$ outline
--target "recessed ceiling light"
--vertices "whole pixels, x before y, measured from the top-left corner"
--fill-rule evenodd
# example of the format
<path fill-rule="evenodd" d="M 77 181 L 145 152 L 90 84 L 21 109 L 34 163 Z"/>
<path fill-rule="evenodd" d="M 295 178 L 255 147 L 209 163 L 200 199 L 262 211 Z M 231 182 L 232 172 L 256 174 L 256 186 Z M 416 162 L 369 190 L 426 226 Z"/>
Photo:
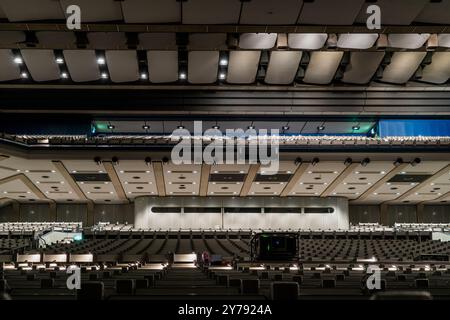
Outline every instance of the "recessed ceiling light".
<path fill-rule="evenodd" d="M 66 79 L 68 78 L 68 74 L 66 72 L 62 72 L 64 73 L 61 73 L 61 78 Z"/>
<path fill-rule="evenodd" d="M 220 80 L 224 80 L 226 77 L 225 73 L 219 73 L 219 78 Z"/>
<path fill-rule="evenodd" d="M 186 128 L 182 125 L 177 126 L 178 129 L 182 129 Z"/>
<path fill-rule="evenodd" d="M 385 171 L 381 171 L 380 174 L 385 174 Z"/>
<path fill-rule="evenodd" d="M 106 127 L 110 130 L 112 130 L 116 127 L 115 126 L 110 124 Z"/>
<path fill-rule="evenodd" d="M 252 125 L 251 125 L 247 127 L 249 128 L 248 129 L 252 130 L 256 128 Z"/>
<path fill-rule="evenodd" d="M 22 72 L 21 75 L 22 78 L 28 78 L 28 74 L 26 72 Z"/>
<path fill-rule="evenodd" d="M 352 129 L 353 130 L 358 131 L 356 130 L 360 130 L 360 126 L 356 125 L 357 126 L 353 126 Z"/>
<path fill-rule="evenodd" d="M 372 194 L 377 195 L 379 194 L 375 192 L 375 193 Z"/>
<path fill-rule="evenodd" d="M 186 73 L 182 72 L 179 74 L 179 79 L 182 80 L 186 79 Z"/>
<path fill-rule="evenodd" d="M 218 129 L 221 127 L 217 125 L 213 125 L 212 128 L 213 129 Z"/>
<path fill-rule="evenodd" d="M 406 174 L 406 172 L 402 171 L 401 174 Z"/>
<path fill-rule="evenodd" d="M 22 58 L 17 56 L 18 57 L 15 57 L 13 61 L 14 61 L 14 63 L 18 64 L 22 64 L 23 63 L 23 59 Z"/>
<path fill-rule="evenodd" d="M 145 130 L 149 130 L 150 128 L 150 126 L 148 125 L 143 125 L 142 129 L 143 128 Z"/>
<path fill-rule="evenodd" d="M 140 78 L 144 80 L 147 79 L 147 74 L 145 73 L 141 73 Z"/>
<path fill-rule="evenodd" d="M 283 125 L 282 130 L 286 130 L 284 131 L 289 130 L 290 127 L 288 126 L 284 126 Z"/>
<path fill-rule="evenodd" d="M 58 57 L 57 59 L 56 57 L 56 63 L 59 64 L 63 64 L 64 63 L 64 59 L 62 57 Z"/>
<path fill-rule="evenodd" d="M 226 59 L 221 59 L 219 63 L 221 66 L 227 66 L 228 64 L 228 60 Z"/>
<path fill-rule="evenodd" d="M 97 63 L 100 65 L 104 65 L 105 63 L 105 59 L 103 57 L 99 57 L 97 60 Z"/>
<path fill-rule="evenodd" d="M 321 131 L 325 129 L 325 126 L 321 125 L 322 126 L 318 126 L 317 129 L 317 130 Z"/>
<path fill-rule="evenodd" d="M 101 78 L 103 79 L 107 79 L 108 78 L 108 74 L 104 72 L 101 74 Z"/>

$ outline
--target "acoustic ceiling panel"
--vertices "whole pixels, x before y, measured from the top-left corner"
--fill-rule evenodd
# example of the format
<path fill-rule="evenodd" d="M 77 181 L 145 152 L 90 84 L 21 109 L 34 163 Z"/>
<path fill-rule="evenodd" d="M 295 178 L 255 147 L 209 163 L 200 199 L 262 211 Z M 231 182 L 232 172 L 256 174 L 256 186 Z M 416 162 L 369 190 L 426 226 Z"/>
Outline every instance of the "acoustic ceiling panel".
<path fill-rule="evenodd" d="M 35 33 L 40 45 L 47 48 L 62 49 L 72 47 L 76 42 L 76 38 L 74 32 L 51 31 L 40 31 Z"/>
<path fill-rule="evenodd" d="M 145 50 L 177 50 L 176 39 L 176 33 L 140 33 L 138 36 L 140 47 Z"/>
<path fill-rule="evenodd" d="M 383 52 L 351 52 L 350 57 L 350 61 L 345 70 L 342 80 L 343 82 L 357 84 L 365 84 L 369 82 L 375 73 L 384 57 L 385 53 Z"/>
<path fill-rule="evenodd" d="M 234 24 L 238 23 L 241 6 L 241 2 L 238 0 L 191 0 L 183 2 L 182 23 L 185 24 Z"/>
<path fill-rule="evenodd" d="M 56 80 L 60 79 L 60 71 L 55 59 L 54 55 L 53 50 L 44 50 L 26 49 L 22 49 L 21 53 L 25 63 L 30 73 L 33 80 L 40 82 L 41 81 L 49 81 Z"/>
<path fill-rule="evenodd" d="M 352 49 L 367 49 L 372 47 L 375 43 L 378 38 L 378 34 L 373 33 L 369 34 L 359 33 L 349 33 L 345 34 L 340 34 L 338 40 L 337 45 L 339 48 Z"/>
<path fill-rule="evenodd" d="M 0 81 L 7 81 L 16 80 L 20 78 L 20 70 L 18 66 L 18 65 L 13 62 L 14 57 L 12 51 L 8 49 L 0 49 Z"/>
<path fill-rule="evenodd" d="M 181 1 L 155 0 L 128 0 L 120 2 L 122 7 L 124 19 L 126 23 L 179 23 L 181 20 Z"/>
<path fill-rule="evenodd" d="M 445 33 L 447 34 L 439 34 L 438 37 L 438 45 L 441 47 L 450 48 L 450 33 Z"/>
<path fill-rule="evenodd" d="M 375 3 L 371 1 L 366 1 L 363 6 L 356 20 L 357 23 L 361 23 L 366 24 L 367 18 L 370 16 L 367 13 L 367 6 L 375 4 L 379 6 L 381 11 L 381 25 L 410 25 L 413 21 L 420 13 L 425 7 L 429 0 L 379 0 Z"/>
<path fill-rule="evenodd" d="M 271 84 L 289 84 L 293 82 L 295 78 L 302 55 L 302 51 L 273 51 L 270 56 L 270 59 L 265 79 L 265 82 Z"/>
<path fill-rule="evenodd" d="M 433 55 L 431 64 L 427 65 L 423 70 L 421 80 L 427 82 L 438 84 L 442 84 L 448 81 L 450 74 L 450 52 L 435 52 Z"/>
<path fill-rule="evenodd" d="M 320 84 L 326 84 L 330 83 L 333 79 L 341 60 L 343 56 L 343 52 L 327 52 L 313 52 L 311 56 L 310 62 L 305 73 L 303 81 L 307 83 Z"/>
<path fill-rule="evenodd" d="M 110 0 L 94 0 L 96 1 L 88 0 L 60 0 L 62 7 L 66 8 L 71 5 L 78 5 L 81 10 L 83 23 L 99 22 L 112 21 L 118 21 L 123 20 L 122 12 L 120 4 L 120 1 Z"/>
<path fill-rule="evenodd" d="M 426 23 L 441 24 L 450 24 L 450 0 L 443 0 L 441 1 L 431 1 L 426 4 L 424 9 L 420 13 L 414 20 L 416 22 Z"/>
<path fill-rule="evenodd" d="M 365 0 L 342 0 L 338 1 L 332 0 L 316 0 L 314 1 L 309 1 L 304 3 L 298 21 L 299 24 L 314 25 L 352 25 L 354 22 Z"/>
<path fill-rule="evenodd" d="M 36 8 L 37 2 L 36 0 L 1 0 L 0 5 L 5 15 L 10 22 L 25 21 L 48 20 L 64 19 L 64 14 L 59 2 L 54 0 L 39 0 L 38 9 Z"/>
<path fill-rule="evenodd" d="M 408 49 L 417 49 L 423 46 L 430 36 L 430 34 L 389 34 L 388 37 L 388 44 L 390 47 Z"/>
<path fill-rule="evenodd" d="M 223 50 L 227 49 L 226 41 L 227 39 L 227 33 L 194 33 L 189 35 L 189 39 L 188 50 Z"/>
<path fill-rule="evenodd" d="M 303 3 L 303 0 L 284 0 L 281 6 L 279 0 L 252 0 L 254 1 L 243 2 L 240 24 L 254 24 L 265 25 L 269 24 L 274 25 L 287 25 L 296 23 L 299 13 Z"/>
<path fill-rule="evenodd" d="M 257 71 L 260 57 L 260 51 L 231 51 L 229 58 L 229 65 L 228 69 L 227 82 L 232 83 L 240 84 L 251 83 L 255 81 Z"/>
<path fill-rule="evenodd" d="M 219 62 L 219 51 L 190 51 L 188 57 L 188 81 L 193 84 L 212 83 L 216 82 Z"/>
<path fill-rule="evenodd" d="M 106 60 L 111 80 L 116 83 L 125 82 L 137 81 L 139 78 L 139 70 L 137 56 L 136 51 L 132 50 L 107 50 L 106 53 Z"/>
<path fill-rule="evenodd" d="M 293 49 L 308 50 L 317 50 L 323 47 L 329 35 L 325 33 L 292 33 L 288 35 L 288 46 Z"/>
<path fill-rule="evenodd" d="M 109 49 L 117 49 L 126 45 L 127 39 L 124 32 L 91 32 L 87 34 L 89 42 L 90 47 L 96 49 L 104 50 Z"/>
<path fill-rule="evenodd" d="M 401 84 L 406 83 L 413 75 L 415 73 L 421 62 L 426 56 L 426 52 L 395 52 L 391 59 L 391 63 L 385 68 L 381 81 L 392 83 Z"/>
<path fill-rule="evenodd" d="M 25 38 L 25 33 L 21 31 L 0 31 L 0 45 L 12 45 L 25 41 L 26 37 Z"/>
<path fill-rule="evenodd" d="M 178 51 L 148 51 L 147 54 L 149 76 L 149 80 L 154 83 L 174 82 L 178 80 Z"/>
<path fill-rule="evenodd" d="M 97 60 L 96 55 L 94 50 L 64 50 L 63 54 L 64 54 L 65 61 L 69 71 L 71 78 L 74 82 L 83 82 L 99 80 L 100 78 L 100 72 L 97 64 Z"/>
<path fill-rule="evenodd" d="M 269 49 L 273 48 L 276 42 L 277 38 L 277 33 L 244 33 L 240 35 L 239 47 L 243 49 Z"/>

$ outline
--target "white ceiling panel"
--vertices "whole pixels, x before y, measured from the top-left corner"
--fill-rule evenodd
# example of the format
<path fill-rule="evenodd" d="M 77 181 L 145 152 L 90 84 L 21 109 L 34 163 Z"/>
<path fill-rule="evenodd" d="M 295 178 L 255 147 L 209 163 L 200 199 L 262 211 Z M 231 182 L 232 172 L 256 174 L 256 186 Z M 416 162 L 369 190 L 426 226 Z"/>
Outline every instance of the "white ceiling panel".
<path fill-rule="evenodd" d="M 60 70 L 55 60 L 53 50 L 44 50 L 26 49 L 22 49 L 21 53 L 25 63 L 34 81 L 49 81 L 56 80 L 60 79 Z"/>
<path fill-rule="evenodd" d="M 395 52 L 391 59 L 391 63 L 384 69 L 383 76 L 381 81 L 392 83 L 401 84 L 406 83 L 413 75 L 426 55 L 426 52 Z"/>
<path fill-rule="evenodd" d="M 316 25 L 320 24 L 327 25 L 352 25 L 354 22 L 365 0 L 342 0 L 338 1 L 332 0 L 316 0 L 309 2 L 304 2 L 298 21 L 299 24 Z"/>
<path fill-rule="evenodd" d="M 438 84 L 443 84 L 449 79 L 450 75 L 450 52 L 435 52 L 433 55 L 431 64 L 427 65 L 423 70 L 421 80 L 427 82 Z"/>
<path fill-rule="evenodd" d="M 25 33 L 22 31 L 0 31 L 0 45 L 12 45 L 25 41 L 26 37 L 25 38 Z"/>
<path fill-rule="evenodd" d="M 303 81 L 307 83 L 322 84 L 326 84 L 330 83 L 333 79 L 341 60 L 343 56 L 343 52 L 330 52 L 313 52 L 311 55 L 310 62 L 305 73 Z"/>
<path fill-rule="evenodd" d="M 354 49 L 367 49 L 372 47 L 375 43 L 378 38 L 378 34 L 374 33 L 367 34 L 361 33 L 349 33 L 345 34 L 340 34 L 338 40 L 337 45 L 339 48 Z"/>
<path fill-rule="evenodd" d="M 8 49 L 0 49 L 0 81 L 8 81 L 15 80 L 20 78 L 20 69 L 17 64 L 15 64 L 13 60 L 14 58 L 12 51 Z"/>
<path fill-rule="evenodd" d="M 425 6 L 430 0 L 379 0 L 375 3 L 369 2 L 364 3 L 362 8 L 357 18 L 356 17 L 356 22 L 365 24 L 369 15 L 366 12 L 368 6 L 374 4 L 378 5 L 381 10 L 381 25 L 410 25 L 413 21 L 420 13 Z"/>
<path fill-rule="evenodd" d="M 240 35 L 239 47 L 243 49 L 270 49 L 274 47 L 277 39 L 277 33 L 244 33 Z"/>
<path fill-rule="evenodd" d="M 443 0 L 439 2 L 433 2 L 431 1 L 426 4 L 424 9 L 420 13 L 414 20 L 416 22 L 428 23 L 439 24 L 450 24 L 450 0 Z"/>
<path fill-rule="evenodd" d="M 228 69 L 227 82 L 232 83 L 237 83 L 241 84 L 246 83 L 251 83 L 255 81 L 257 71 L 260 57 L 260 51 L 231 51 L 229 57 L 229 65 Z"/>
<path fill-rule="evenodd" d="M 303 3 L 303 0 L 284 0 L 281 6 L 279 0 L 255 0 L 243 3 L 242 11 L 240 20 L 240 24 L 251 24 L 268 25 L 266 24 L 284 25 L 295 24 L 297 20 L 299 13 Z"/>
<path fill-rule="evenodd" d="M 234 24 L 238 23 L 241 6 L 241 2 L 238 0 L 190 0 L 183 3 L 183 11 L 182 24 Z"/>
<path fill-rule="evenodd" d="M 147 54 L 149 76 L 149 80 L 154 83 L 174 82 L 178 80 L 178 51 L 148 51 Z"/>
<path fill-rule="evenodd" d="M 145 50 L 177 50 L 176 39 L 176 33 L 140 33 L 138 36 L 141 48 Z"/>
<path fill-rule="evenodd" d="M 212 83 L 216 82 L 219 62 L 219 51 L 190 51 L 188 57 L 188 82 L 195 84 L 208 83 Z"/>
<path fill-rule="evenodd" d="M 122 12 L 121 7 L 119 1 L 111 0 L 94 0 L 96 1 L 88 0 L 60 0 L 62 7 L 66 8 L 71 5 L 77 5 L 80 7 L 82 16 L 82 23 L 98 22 L 111 21 L 116 21 L 123 20 Z"/>
<path fill-rule="evenodd" d="M 39 0 L 38 5 L 36 0 L 2 0 L 0 4 L 3 11 L 8 20 L 12 22 L 21 21 L 51 20 L 60 19 L 64 19 L 64 14 L 59 2 L 54 0 Z"/>
<path fill-rule="evenodd" d="M 49 48 L 61 49 L 66 48 L 72 47 L 76 42 L 76 38 L 73 32 L 49 31 L 39 31 L 41 32 L 36 32 L 36 36 L 38 40 L 40 45 Z"/>
<path fill-rule="evenodd" d="M 442 47 L 450 48 L 450 34 L 446 33 L 448 34 L 439 34 L 438 37 L 438 44 L 441 48 Z"/>
<path fill-rule="evenodd" d="M 153 0 L 128 0 L 120 2 L 122 7 L 124 19 L 126 23 L 176 23 L 181 21 L 181 1 Z"/>
<path fill-rule="evenodd" d="M 126 45 L 127 40 L 124 32 L 91 32 L 87 34 L 89 42 L 90 47 L 94 49 L 106 50 L 107 49 L 117 49 Z"/>
<path fill-rule="evenodd" d="M 369 82 L 377 70 L 385 54 L 384 52 L 351 52 L 350 57 L 350 61 L 346 68 L 343 76 L 342 81 L 348 83 L 361 84 L 365 84 Z"/>
<path fill-rule="evenodd" d="M 144 161 L 132 160 L 121 160 L 118 164 L 114 166 L 120 181 L 125 192 L 128 198 L 134 198 L 138 196 L 145 195 L 152 195 L 157 194 L 156 182 L 154 173 L 152 165 L 147 165 Z"/>
<path fill-rule="evenodd" d="M 302 55 L 302 51 L 273 51 L 271 53 L 268 67 L 265 79 L 265 82 L 271 84 L 289 84 L 293 82 L 295 78 Z"/>
<path fill-rule="evenodd" d="M 64 50 L 63 54 L 64 54 L 65 61 L 69 71 L 71 78 L 74 82 L 83 82 L 99 80 L 100 78 L 100 72 L 97 64 L 97 60 L 96 55 L 94 50 Z"/>
<path fill-rule="evenodd" d="M 288 35 L 288 46 L 293 49 L 310 50 L 317 50 L 323 47 L 329 35 L 325 33 L 292 33 Z"/>
<path fill-rule="evenodd" d="M 0 185 L 0 197 L 5 197 L 16 200 L 21 201 L 35 201 L 40 199 L 36 194 L 32 192 L 28 186 L 20 179 L 17 179 L 12 181 L 4 183 Z"/>
<path fill-rule="evenodd" d="M 389 34 L 388 37 L 388 43 L 390 47 L 398 48 L 411 49 L 417 49 L 423 46 L 430 36 L 430 34 Z"/>
<path fill-rule="evenodd" d="M 226 41 L 227 37 L 226 33 L 194 33 L 189 35 L 189 44 L 188 46 L 189 50 L 224 50 L 227 48 Z"/>
<path fill-rule="evenodd" d="M 108 67 L 110 77 L 112 81 L 118 83 L 122 82 L 126 82 L 137 81 L 139 78 L 139 70 L 136 51 L 134 50 L 106 50 L 106 60 Z"/>
<path fill-rule="evenodd" d="M 172 163 L 169 163 L 163 166 L 164 174 L 164 179 L 166 191 L 166 194 L 171 195 L 198 195 L 200 183 L 201 173 L 201 165 L 187 165 L 179 166 Z"/>

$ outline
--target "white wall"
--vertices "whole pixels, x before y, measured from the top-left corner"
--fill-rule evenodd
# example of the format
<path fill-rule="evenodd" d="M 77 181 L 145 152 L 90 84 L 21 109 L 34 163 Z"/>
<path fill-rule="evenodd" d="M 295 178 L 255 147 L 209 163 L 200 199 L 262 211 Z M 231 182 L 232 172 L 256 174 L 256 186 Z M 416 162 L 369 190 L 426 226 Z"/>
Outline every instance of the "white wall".
<path fill-rule="evenodd" d="M 286 198 L 282 199 L 254 197 L 246 198 L 206 198 L 202 199 L 196 198 L 175 198 L 137 197 L 135 201 L 135 228 L 168 229 L 226 228 L 238 229 L 242 228 L 303 229 L 348 229 L 349 225 L 348 202 L 345 198 Z M 326 214 L 313 214 L 273 213 L 183 213 L 156 213 L 152 211 L 152 207 L 188 207 L 186 206 L 207 207 L 311 207 L 317 206 L 334 208 L 334 213 Z"/>

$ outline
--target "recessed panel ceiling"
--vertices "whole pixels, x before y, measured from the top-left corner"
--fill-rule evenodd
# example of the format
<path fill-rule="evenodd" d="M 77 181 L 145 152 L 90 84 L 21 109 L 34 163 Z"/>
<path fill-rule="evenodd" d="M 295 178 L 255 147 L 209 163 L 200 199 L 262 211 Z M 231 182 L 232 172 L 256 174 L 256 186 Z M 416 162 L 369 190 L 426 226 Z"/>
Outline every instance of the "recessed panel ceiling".
<path fill-rule="evenodd" d="M 243 2 L 240 24 L 249 24 L 260 25 L 275 24 L 282 25 L 295 24 L 303 4 L 303 0 L 284 0 L 281 6 L 279 0 L 255 0 Z"/>
<path fill-rule="evenodd" d="M 251 83 L 255 81 L 257 71 L 260 57 L 260 51 L 231 51 L 229 58 L 229 65 L 228 69 L 227 82 L 232 83 L 240 84 Z"/>
<path fill-rule="evenodd" d="M 450 48 L 450 34 L 448 33 L 444 34 L 439 34 L 438 37 L 438 45 L 441 47 Z"/>
<path fill-rule="evenodd" d="M 243 49 L 269 49 L 273 48 L 276 42 L 277 37 L 277 33 L 244 33 L 240 35 L 239 47 Z"/>
<path fill-rule="evenodd" d="M 89 41 L 89 45 L 93 48 L 102 50 L 109 49 L 117 49 L 126 45 L 127 40 L 124 32 L 88 32 L 87 35 Z"/>
<path fill-rule="evenodd" d="M 400 84 L 407 82 L 413 75 L 415 73 L 421 62 L 426 56 L 426 52 L 397 52 L 392 55 L 391 62 L 384 70 L 383 75 L 381 81 Z"/>
<path fill-rule="evenodd" d="M 75 44 L 76 40 L 75 34 L 72 32 L 50 31 L 40 31 L 35 33 L 40 45 L 48 48 L 61 49 L 71 47 Z"/>
<path fill-rule="evenodd" d="M 149 76 L 149 80 L 154 83 L 174 82 L 178 80 L 178 51 L 148 51 L 147 54 Z"/>
<path fill-rule="evenodd" d="M 270 55 L 269 63 L 265 79 L 265 82 L 271 84 L 289 84 L 293 82 L 295 78 L 302 55 L 302 51 L 273 51 Z"/>
<path fill-rule="evenodd" d="M 352 34 L 349 33 L 345 34 L 340 34 L 338 40 L 337 45 L 339 48 L 354 49 L 367 49 L 372 47 L 375 43 L 378 38 L 378 34 L 373 33 L 369 34 L 360 33 L 356 33 Z"/>
<path fill-rule="evenodd" d="M 139 70 L 136 51 L 132 50 L 107 50 L 106 53 L 106 60 L 111 80 L 118 83 L 122 82 L 126 82 L 137 81 L 139 78 Z"/>
<path fill-rule="evenodd" d="M 2 0 L 0 5 L 5 15 L 10 22 L 25 21 L 48 20 L 64 19 L 64 14 L 59 2 L 54 0 L 40 0 L 38 6 L 38 10 L 36 7 L 36 0 Z"/>
<path fill-rule="evenodd" d="M 356 20 L 357 23 L 361 23 L 366 24 L 367 18 L 370 16 L 367 12 L 367 7 L 371 5 L 375 4 L 379 6 L 381 11 L 381 25 L 410 25 L 425 7 L 430 0 L 379 0 L 374 3 L 371 1 L 366 1 L 363 6 Z"/>
<path fill-rule="evenodd" d="M 430 34 L 389 34 L 388 37 L 388 43 L 390 47 L 408 49 L 417 49 L 423 46 L 430 36 Z"/>
<path fill-rule="evenodd" d="M 142 49 L 147 50 L 177 50 L 176 39 L 176 33 L 140 33 L 138 36 L 139 40 L 139 44 Z"/>
<path fill-rule="evenodd" d="M 323 47 L 329 35 L 325 33 L 290 33 L 288 36 L 288 46 L 293 49 L 310 50 L 317 50 Z"/>
<path fill-rule="evenodd" d="M 227 33 L 194 33 L 189 35 L 189 42 L 188 46 L 189 50 L 223 50 L 227 48 L 226 41 L 227 37 Z"/>
<path fill-rule="evenodd" d="M 34 81 L 47 81 L 56 80 L 60 79 L 60 71 L 55 59 L 54 55 L 53 50 L 44 50 L 26 49 L 22 49 L 21 53 L 25 63 Z"/>
<path fill-rule="evenodd" d="M 181 1 L 155 0 L 127 0 L 121 2 L 124 19 L 126 23 L 179 23 L 181 20 Z"/>
<path fill-rule="evenodd" d="M 424 67 L 421 80 L 427 82 L 438 84 L 442 84 L 448 81 L 450 77 L 450 52 L 435 52 L 432 57 L 432 63 Z"/>
<path fill-rule="evenodd" d="M 183 2 L 182 23 L 185 24 L 234 24 L 238 23 L 241 6 L 241 2 L 237 0 L 191 0 Z"/>
<path fill-rule="evenodd" d="M 100 80 L 100 72 L 97 64 L 97 60 L 96 55 L 94 50 L 64 50 L 63 54 L 72 80 L 76 82 L 82 82 Z"/>
<path fill-rule="evenodd" d="M 333 79 L 341 60 L 343 56 L 343 52 L 330 52 L 313 52 L 311 56 L 310 62 L 306 71 L 303 81 L 307 83 L 320 84 L 326 84 L 330 83 Z"/>
<path fill-rule="evenodd" d="M 188 81 L 195 84 L 208 83 L 212 83 L 216 82 L 219 62 L 219 51 L 190 51 L 188 57 Z"/>
<path fill-rule="evenodd" d="M 26 38 L 25 33 L 22 31 L 0 31 L 0 45 L 13 45 L 22 42 L 24 42 Z"/>
<path fill-rule="evenodd" d="M 20 70 L 17 64 L 14 63 L 14 57 L 12 51 L 8 49 L 0 49 L 0 81 L 8 81 L 15 80 L 20 78 Z"/>
<path fill-rule="evenodd" d="M 97 22 L 114 21 L 118 21 L 123 20 L 121 6 L 119 1 L 111 0 L 94 0 L 96 1 L 88 0 L 60 0 L 62 7 L 66 8 L 71 5 L 77 5 L 81 8 L 82 19 L 83 23 Z"/>
<path fill-rule="evenodd" d="M 313 1 L 304 2 L 298 21 L 299 24 L 314 25 L 352 25 L 360 10 L 362 5 L 364 4 L 364 0 L 342 0 L 338 1 L 332 0 L 317 0 Z"/>
<path fill-rule="evenodd" d="M 351 52 L 350 57 L 350 61 L 346 68 L 343 76 L 342 81 L 348 83 L 361 84 L 365 84 L 369 82 L 377 70 L 385 54 L 384 52 Z"/>

